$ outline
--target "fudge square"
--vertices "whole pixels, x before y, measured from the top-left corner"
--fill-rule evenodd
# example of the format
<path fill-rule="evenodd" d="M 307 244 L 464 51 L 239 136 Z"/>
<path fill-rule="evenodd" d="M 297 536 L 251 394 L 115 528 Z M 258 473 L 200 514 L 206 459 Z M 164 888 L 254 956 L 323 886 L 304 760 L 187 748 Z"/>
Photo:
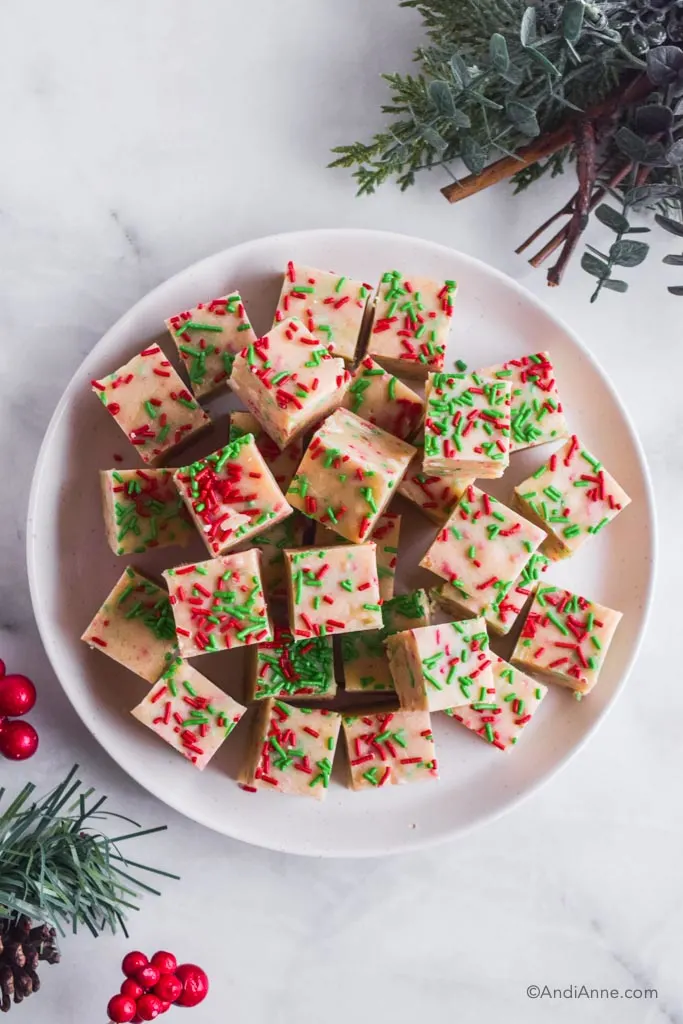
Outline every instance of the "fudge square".
<path fill-rule="evenodd" d="M 387 637 L 386 644 L 390 668 L 401 707 L 406 711 L 423 710 L 435 711 L 470 703 L 479 686 L 491 687 L 493 678 L 485 621 L 482 617 L 466 621 L 414 628 Z"/>
<path fill-rule="evenodd" d="M 421 450 L 413 459 L 406 474 L 398 487 L 398 493 L 417 506 L 418 510 L 434 522 L 440 525 L 446 522 L 468 485 L 474 482 L 474 477 L 456 474 L 442 475 L 424 471 L 423 456 Z"/>
<path fill-rule="evenodd" d="M 250 644 L 259 643 L 273 639 L 264 597 L 260 571 L 260 554 L 253 548 L 243 552 L 236 552 L 199 563 L 184 565 L 166 570 L 163 574 L 169 589 L 179 653 L 185 658 Z"/>
<path fill-rule="evenodd" d="M 100 471 L 101 496 L 107 541 L 112 551 L 118 555 L 144 552 L 149 548 L 177 545 L 185 548 L 194 532 L 189 516 L 173 482 L 172 470 L 146 468 L 131 470 L 124 469 Z"/>
<path fill-rule="evenodd" d="M 402 376 L 425 378 L 430 371 L 442 371 L 457 286 L 454 280 L 438 281 L 424 277 L 406 277 L 399 271 L 393 270 L 383 274 L 378 290 L 373 324 L 366 353 L 389 370 Z"/>
<path fill-rule="evenodd" d="M 229 440 L 233 441 L 249 433 L 253 436 L 257 447 L 281 490 L 286 491 L 302 458 L 303 452 L 303 438 L 297 438 L 282 451 L 251 413 L 237 411 L 230 414 Z"/>
<path fill-rule="evenodd" d="M 351 381 L 342 405 L 369 422 L 374 424 L 391 434 L 404 440 L 410 440 L 418 431 L 424 416 L 424 403 L 421 397 L 395 376 L 385 370 L 368 355 L 361 362 L 351 377 Z"/>
<path fill-rule="evenodd" d="M 289 794 L 324 798 L 329 783 L 341 719 L 340 714 L 330 711 L 295 707 L 276 699 L 271 698 L 260 703 L 253 724 L 251 740 L 240 778 L 243 787 L 249 790 L 270 789 Z"/>
<path fill-rule="evenodd" d="M 345 409 L 338 409 L 325 420 L 312 439 L 286 495 L 288 501 L 311 518 L 329 527 L 346 539 L 356 543 L 367 540 L 396 490 L 415 452 L 412 446 L 362 419 Z"/>
<path fill-rule="evenodd" d="M 417 590 L 385 601 L 382 606 L 383 629 L 345 634 L 341 637 L 341 651 L 346 691 L 393 692 L 395 688 L 384 643 L 387 636 L 416 627 L 429 625 L 431 613 L 428 597 L 424 590 Z"/>
<path fill-rule="evenodd" d="M 374 709 L 360 710 L 354 714 L 344 712 L 342 726 L 349 763 L 349 784 L 351 789 L 358 790 L 438 778 L 436 754 L 429 711 L 404 711 L 392 708 Z"/>
<path fill-rule="evenodd" d="M 450 601 L 466 616 L 483 616 L 495 626 L 499 620 L 501 605 L 528 562 L 544 540 L 544 532 L 488 494 L 470 484 L 451 517 L 443 527 L 419 564 L 450 583 Z"/>
<path fill-rule="evenodd" d="M 196 397 L 203 397 L 227 385 L 235 355 L 257 339 L 249 321 L 240 294 L 234 292 L 228 295 L 205 302 L 171 317 L 164 322 L 187 369 L 191 388 Z"/>
<path fill-rule="evenodd" d="M 381 628 L 383 624 L 381 611 L 375 542 L 354 545 L 341 545 L 325 548 L 288 550 L 284 552 L 288 578 L 288 599 L 291 630 L 298 639 L 340 632 L 348 632 Z"/>
<path fill-rule="evenodd" d="M 530 477 L 515 488 L 515 504 L 525 516 L 542 527 L 547 536 L 541 549 L 554 560 L 570 556 L 588 539 L 601 531 L 631 500 L 617 482 L 603 467 L 599 460 L 582 445 L 575 434 Z"/>
<path fill-rule="evenodd" d="M 374 291 L 371 285 L 330 272 L 296 264 L 291 261 L 287 265 L 282 289 L 275 317 L 276 323 L 293 316 L 303 321 L 308 332 L 316 337 L 334 355 L 353 362 L 369 295 Z"/>
<path fill-rule="evenodd" d="M 480 376 L 500 380 L 508 380 L 511 386 L 510 452 L 540 445 L 566 437 L 569 433 L 555 379 L 555 373 L 548 352 L 541 352 L 514 359 L 479 371 Z"/>
<path fill-rule="evenodd" d="M 400 532 L 401 516 L 395 513 L 383 512 L 378 519 L 375 526 L 369 535 L 369 539 L 375 541 L 377 547 L 376 552 L 380 594 L 382 600 L 393 598 Z M 342 538 L 327 527 L 317 524 L 314 540 L 315 545 L 325 547 L 334 545 L 342 542 Z"/>
<path fill-rule="evenodd" d="M 175 656 L 169 666 L 139 705 L 132 710 L 132 715 L 187 758 L 198 770 L 203 770 L 247 710 L 186 662 Z"/>
<path fill-rule="evenodd" d="M 282 450 L 306 430 L 312 427 L 341 403 L 348 383 L 348 375 L 342 359 L 333 357 L 296 319 L 290 318 L 278 324 L 265 336 L 241 351 L 235 358 L 230 386 Z"/>
<path fill-rule="evenodd" d="M 80 639 L 90 646 L 97 649 L 150 683 L 158 679 L 176 648 L 176 639 L 168 593 L 150 580 L 128 566 Z"/>
<path fill-rule="evenodd" d="M 470 704 L 448 709 L 445 713 L 501 750 L 505 750 L 516 743 L 523 728 L 531 721 L 547 692 L 547 687 L 537 682 L 492 652 L 494 682 L 492 687 L 481 687 L 474 701 Z"/>
<path fill-rule="evenodd" d="M 222 554 L 256 534 L 286 518 L 292 511 L 257 447 L 252 435 L 246 434 L 208 456 L 176 471 L 173 478 L 177 488 L 210 554 Z"/>
<path fill-rule="evenodd" d="M 92 388 L 118 425 L 135 447 L 144 462 L 153 466 L 160 464 L 173 450 L 186 443 L 201 430 L 210 425 L 210 419 L 187 390 L 182 380 L 165 356 L 157 343 L 143 350 L 118 370 L 99 380 L 90 381 Z"/>
<path fill-rule="evenodd" d="M 268 601 L 287 601 L 287 577 L 284 553 L 285 549 L 297 548 L 303 546 L 305 529 L 307 522 L 302 515 L 296 513 L 274 525 L 234 550 L 244 550 L 250 546 L 257 547 L 261 553 L 261 573 L 264 590 Z"/>
<path fill-rule="evenodd" d="M 537 551 L 529 559 L 520 575 L 507 588 L 502 588 L 483 613 L 489 628 L 495 635 L 503 636 L 510 632 L 529 597 L 535 592 L 543 573 L 551 563 L 547 557 Z M 454 585 L 445 583 L 431 592 L 432 599 L 450 615 L 463 615 L 462 592 Z"/>
<path fill-rule="evenodd" d="M 426 471 L 443 474 L 458 473 L 483 478 L 501 477 L 509 463 L 510 437 L 510 385 L 508 381 L 488 381 L 475 373 L 469 374 L 431 374 L 427 383 L 425 424 L 424 467 Z"/>
<path fill-rule="evenodd" d="M 512 662 L 549 682 L 554 682 L 572 689 L 579 695 L 590 692 L 597 682 L 622 613 L 593 602 L 586 598 L 554 586 L 539 586 L 512 655 Z"/>
<path fill-rule="evenodd" d="M 330 638 L 323 636 L 298 641 L 287 628 L 275 627 L 273 641 L 253 646 L 249 652 L 251 657 L 247 687 L 249 701 L 273 697 L 288 699 L 298 698 L 308 700 L 335 697 L 337 689 L 335 677 L 332 642 Z"/>

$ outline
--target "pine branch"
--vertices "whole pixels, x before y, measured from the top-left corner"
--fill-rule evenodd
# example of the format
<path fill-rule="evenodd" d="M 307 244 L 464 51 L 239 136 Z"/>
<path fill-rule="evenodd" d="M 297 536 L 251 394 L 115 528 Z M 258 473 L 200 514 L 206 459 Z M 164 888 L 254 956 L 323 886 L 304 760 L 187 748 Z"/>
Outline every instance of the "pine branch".
<path fill-rule="evenodd" d="M 79 793 L 82 783 L 76 776 L 77 764 L 53 791 L 40 799 L 32 801 L 35 785 L 28 783 L 0 816 L 0 916 L 15 920 L 23 915 L 50 924 L 64 934 L 65 925 L 77 931 L 79 925 L 86 925 L 95 936 L 108 927 L 114 932 L 120 928 L 125 932 L 125 911 L 138 909 L 137 900 L 142 891 L 157 892 L 137 877 L 123 870 L 128 867 L 175 878 L 167 872 L 129 861 L 120 850 L 118 844 L 165 828 L 143 830 L 134 822 L 136 830 L 112 840 L 93 826 L 97 822 L 116 816 L 100 810 L 106 798 L 89 801 L 94 791 Z M 6 792 L 0 788 L 0 804 Z"/>

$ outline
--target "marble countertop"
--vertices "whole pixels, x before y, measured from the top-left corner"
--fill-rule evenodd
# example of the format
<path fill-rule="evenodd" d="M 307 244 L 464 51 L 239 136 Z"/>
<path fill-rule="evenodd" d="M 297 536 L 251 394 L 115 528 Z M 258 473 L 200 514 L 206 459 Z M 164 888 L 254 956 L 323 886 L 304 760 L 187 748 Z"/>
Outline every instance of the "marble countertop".
<path fill-rule="evenodd" d="M 627 296 L 609 294 L 589 306 L 590 281 L 575 262 L 557 291 L 513 251 L 528 231 L 564 201 L 573 183 L 559 179 L 511 202 L 505 185 L 449 208 L 438 192 L 440 177 L 427 175 L 404 197 L 390 184 L 370 199 L 358 200 L 346 172 L 325 170 L 330 146 L 367 135 L 383 122 L 378 106 L 388 96 L 378 72 L 408 67 L 418 32 L 417 16 L 391 1 L 253 0 L 248 4 L 154 0 L 99 5 L 77 0 L 35 8 L 10 0 L 3 13 L 5 46 L 0 71 L 5 143 L 0 185 L 0 268 L 3 308 L 0 371 L 0 463 L 5 484 L 0 536 L 0 657 L 36 680 L 42 695 L 33 720 L 41 732 L 41 754 L 28 764 L 0 764 L 0 784 L 15 790 L 28 778 L 45 787 L 77 760 L 89 781 L 144 824 L 168 823 L 169 834 L 142 842 L 139 855 L 183 874 L 182 884 L 166 882 L 164 900 L 148 898 L 133 923 L 133 937 L 67 938 L 61 967 L 42 969 L 42 992 L 17 1010 L 17 1022 L 104 1021 L 106 1000 L 119 983 L 118 960 L 128 948 L 168 948 L 203 965 L 213 978 L 213 997 L 193 1013 L 193 1024 L 227 1019 L 254 1024 L 371 1019 L 394 1024 L 555 1021 L 681 1022 L 683 1013 L 680 961 L 683 834 L 678 790 L 681 741 L 674 724 L 683 712 L 683 688 L 671 664 L 670 639 L 683 560 L 676 503 L 683 499 L 679 373 L 683 374 L 683 302 L 665 292 L 678 273 L 660 263 L 669 246 L 658 240 L 648 264 L 627 274 L 633 285 Z M 60 393 L 91 346 L 132 303 L 158 282 L 206 254 L 256 236 L 298 228 L 338 225 L 400 230 L 462 249 L 496 266 L 540 296 L 590 344 L 629 408 L 645 446 L 657 493 L 662 559 L 650 627 L 627 690 L 590 744 L 560 775 L 513 813 L 446 846 L 394 859 L 355 862 L 302 860 L 240 845 L 186 821 L 147 795 L 100 750 L 67 702 L 44 656 L 32 617 L 24 560 L 26 502 L 35 455 Z M 525 990 L 531 986 L 658 990 L 657 998 L 634 1000 L 529 999 Z M 604 232 L 597 224 L 588 239 L 599 243 Z"/>

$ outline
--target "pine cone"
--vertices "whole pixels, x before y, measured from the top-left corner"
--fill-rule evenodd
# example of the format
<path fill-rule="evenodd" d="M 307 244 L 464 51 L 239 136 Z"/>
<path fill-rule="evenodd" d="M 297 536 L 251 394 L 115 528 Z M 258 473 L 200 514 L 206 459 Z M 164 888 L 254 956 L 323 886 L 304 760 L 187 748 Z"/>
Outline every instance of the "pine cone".
<path fill-rule="evenodd" d="M 8 1012 L 11 1008 L 12 1002 L 19 1003 L 41 987 L 37 972 L 38 961 L 44 961 L 50 964 L 60 963 L 60 955 L 56 943 L 56 930 L 48 925 L 33 926 L 31 920 L 21 915 L 17 918 L 0 919 L 0 1012 Z"/>

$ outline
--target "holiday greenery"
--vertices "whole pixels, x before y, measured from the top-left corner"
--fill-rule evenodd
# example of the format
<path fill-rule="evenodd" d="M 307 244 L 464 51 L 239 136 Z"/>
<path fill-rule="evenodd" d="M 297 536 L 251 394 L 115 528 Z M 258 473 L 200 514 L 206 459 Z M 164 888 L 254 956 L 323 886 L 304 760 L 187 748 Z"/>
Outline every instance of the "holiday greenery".
<path fill-rule="evenodd" d="M 353 167 L 359 193 L 368 193 L 393 176 L 405 190 L 420 170 L 442 168 L 455 180 L 441 191 L 452 203 L 510 176 L 518 193 L 545 175 L 555 176 L 574 161 L 578 180 L 576 194 L 517 250 L 523 251 L 563 215 L 569 219 L 530 261 L 536 267 L 559 249 L 558 259 L 548 272 L 548 284 L 558 285 L 592 212 L 614 237 L 609 237 L 607 252 L 589 247 L 582 259 L 583 269 L 596 278 L 595 298 L 603 288 L 622 293 L 629 284 L 612 276 L 616 267 L 635 267 L 648 256 L 649 245 L 630 236 L 651 230 L 631 223 L 631 212 L 658 206 L 657 225 L 674 235 L 683 236 L 683 48 L 683 0 L 537 0 L 532 5 L 526 0 L 403 0 L 401 6 L 417 8 L 423 19 L 429 41 L 415 51 L 420 73 L 384 75 L 391 88 L 391 102 L 382 108 L 392 120 L 369 142 L 336 147 L 333 166 Z M 683 256 L 671 255 L 663 262 L 683 266 Z M 463 165 L 470 173 L 459 180 L 453 171 Z M 683 286 L 670 286 L 671 294 L 683 295 Z"/>
<path fill-rule="evenodd" d="M 0 1009 L 7 1011 L 12 995 L 16 1003 L 38 988 L 36 968 L 39 959 L 54 963 L 60 959 L 55 944 L 56 932 L 63 934 L 68 925 L 74 932 L 83 925 L 95 936 L 107 928 L 127 934 L 125 922 L 128 912 L 137 909 L 137 901 L 143 892 L 160 894 L 139 877 L 139 872 L 153 872 L 173 879 L 175 875 L 131 861 L 121 851 L 122 843 L 164 830 L 165 826 L 143 830 L 129 818 L 102 810 L 106 797 L 96 798 L 92 789 L 83 790 L 75 765 L 63 781 L 47 796 L 32 800 L 36 786 L 29 783 L 2 810 L 6 789 L 0 789 Z M 102 834 L 95 825 L 107 818 L 125 821 L 135 828 L 111 837 Z M 33 928 L 32 918 L 41 923 Z"/>

